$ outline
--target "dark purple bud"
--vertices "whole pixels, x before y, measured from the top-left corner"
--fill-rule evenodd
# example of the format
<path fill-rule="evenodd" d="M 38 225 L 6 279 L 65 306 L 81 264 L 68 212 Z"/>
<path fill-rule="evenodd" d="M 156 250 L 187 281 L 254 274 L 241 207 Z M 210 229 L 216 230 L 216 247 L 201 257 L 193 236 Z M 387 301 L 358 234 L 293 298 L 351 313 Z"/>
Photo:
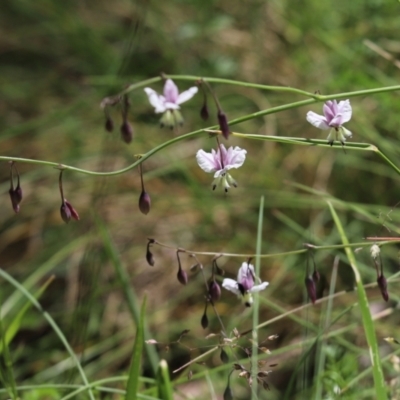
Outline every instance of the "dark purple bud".
<path fill-rule="evenodd" d="M 111 117 L 109 116 L 107 116 L 105 124 L 105 127 L 106 131 L 111 132 L 113 131 L 114 127 L 114 123 Z"/>
<path fill-rule="evenodd" d="M 227 118 L 225 113 L 220 110 L 219 110 L 217 115 L 220 129 L 225 139 L 228 139 L 230 132 L 228 123 Z"/>
<path fill-rule="evenodd" d="M 133 129 L 131 124 L 126 120 L 124 120 L 122 124 L 120 129 L 121 135 L 122 140 L 126 143 L 128 144 L 132 141 L 133 135 Z"/>
<path fill-rule="evenodd" d="M 207 315 L 207 305 L 206 305 L 203 315 L 201 319 L 201 325 L 203 329 L 206 329 L 207 328 L 209 323 Z"/>
<path fill-rule="evenodd" d="M 15 189 L 14 190 L 12 186 L 9 190 L 9 194 L 11 199 L 13 210 L 14 208 L 15 213 L 18 213 L 20 209 L 20 203 L 22 200 L 23 195 L 22 192 L 22 188 L 21 190 L 19 183 Z"/>
<path fill-rule="evenodd" d="M 316 286 L 314 281 L 312 277 L 311 276 L 307 276 L 305 279 L 305 283 L 308 295 L 313 304 L 315 303 L 316 299 Z"/>
<path fill-rule="evenodd" d="M 146 215 L 149 213 L 151 204 L 151 200 L 150 196 L 146 191 L 142 190 L 139 200 L 139 208 L 142 213 Z"/>
<path fill-rule="evenodd" d="M 228 380 L 228 384 L 224 392 L 223 396 L 223 400 L 233 400 L 233 393 L 230 387 L 229 381 Z"/>
<path fill-rule="evenodd" d="M 205 100 L 204 103 L 201 109 L 200 114 L 201 118 L 205 121 L 208 120 L 209 116 L 209 112 L 208 110 L 207 103 Z"/>
<path fill-rule="evenodd" d="M 318 283 L 320 279 L 320 275 L 318 271 L 316 270 L 315 269 L 312 275 L 312 278 L 315 283 Z"/>
<path fill-rule="evenodd" d="M 155 242 L 154 241 L 153 239 L 150 239 L 147 245 L 146 258 L 147 261 L 150 266 L 154 266 L 155 263 L 153 255 L 150 250 L 150 245 Z"/>
<path fill-rule="evenodd" d="M 389 300 L 389 297 L 387 289 L 387 281 L 383 274 L 382 274 L 378 277 L 377 282 L 383 298 L 386 302 Z"/>
<path fill-rule="evenodd" d="M 229 357 L 228 355 L 222 347 L 221 349 L 220 358 L 222 362 L 226 364 L 227 363 L 229 363 Z"/>
<path fill-rule="evenodd" d="M 188 281 L 188 276 L 186 272 L 181 268 L 179 268 L 177 275 L 178 280 L 182 285 L 186 285 Z"/>
<path fill-rule="evenodd" d="M 64 222 L 68 223 L 71 219 L 72 218 L 76 220 L 80 220 L 79 215 L 72 205 L 68 201 L 64 199 L 61 206 L 60 210 L 61 216 Z"/>
<path fill-rule="evenodd" d="M 209 295 L 212 301 L 215 302 L 219 300 L 221 295 L 221 289 L 219 284 L 214 280 L 212 280 L 209 284 Z"/>

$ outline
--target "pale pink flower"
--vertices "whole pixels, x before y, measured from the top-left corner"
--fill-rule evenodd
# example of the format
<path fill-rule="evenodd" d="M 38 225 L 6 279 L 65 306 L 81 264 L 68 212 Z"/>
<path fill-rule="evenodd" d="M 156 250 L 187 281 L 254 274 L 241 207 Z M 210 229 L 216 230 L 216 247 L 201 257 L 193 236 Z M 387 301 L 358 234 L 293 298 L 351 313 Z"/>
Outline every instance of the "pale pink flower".
<path fill-rule="evenodd" d="M 343 127 L 343 124 L 349 121 L 352 115 L 352 108 L 349 100 L 340 101 L 338 104 L 336 100 L 328 101 L 324 104 L 323 109 L 324 116 L 311 111 L 307 112 L 307 121 L 317 128 L 324 130 L 330 129 L 330 132 L 328 136 L 328 142 L 332 145 L 335 140 L 339 140 L 343 146 L 347 138 L 351 138 L 352 134 L 350 131 Z"/>
<path fill-rule="evenodd" d="M 236 146 L 235 148 L 229 147 L 227 150 L 222 143 L 216 152 L 213 148 L 209 154 L 203 150 L 199 150 L 196 155 L 197 162 L 201 169 L 208 173 L 214 173 L 214 180 L 212 184 L 213 191 L 218 186 L 224 188 L 227 192 L 230 186 L 237 187 L 237 183 L 228 172 L 232 168 L 238 168 L 244 164 L 247 151 Z"/>
<path fill-rule="evenodd" d="M 159 94 L 154 90 L 148 87 L 144 88 L 144 90 L 148 97 L 150 103 L 154 108 L 156 113 L 164 113 L 164 114 L 159 123 L 163 126 L 167 126 L 171 128 L 175 126 L 183 123 L 183 119 L 179 111 L 181 104 L 191 99 L 198 91 L 198 87 L 194 86 L 185 91 L 180 94 L 176 85 L 171 79 L 167 79 L 164 86 L 163 95 Z"/>
<path fill-rule="evenodd" d="M 242 299 L 242 300 L 247 307 L 251 306 L 253 302 L 252 294 L 261 291 L 265 289 L 269 284 L 268 282 L 261 282 L 260 278 L 255 276 L 254 266 L 247 262 L 243 262 L 238 272 L 237 281 L 226 277 L 223 281 L 222 286 L 226 289 L 232 292 Z M 259 283 L 258 285 L 254 285 L 257 280 Z"/>

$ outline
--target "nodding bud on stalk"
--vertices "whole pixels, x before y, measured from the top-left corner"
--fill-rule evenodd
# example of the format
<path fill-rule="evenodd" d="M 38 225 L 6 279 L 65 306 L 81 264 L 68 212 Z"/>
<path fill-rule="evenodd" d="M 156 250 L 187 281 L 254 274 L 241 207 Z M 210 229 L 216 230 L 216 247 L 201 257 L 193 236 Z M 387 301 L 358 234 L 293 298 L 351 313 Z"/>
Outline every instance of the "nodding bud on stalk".
<path fill-rule="evenodd" d="M 18 184 L 16 188 L 14 189 L 10 188 L 9 192 L 12 204 L 13 209 L 17 214 L 20 210 L 20 203 L 22 200 L 23 195 L 22 194 L 22 190 Z"/>
<path fill-rule="evenodd" d="M 177 275 L 178 280 L 182 285 L 186 285 L 188 281 L 188 276 L 186 272 L 181 268 L 179 268 Z"/>
<path fill-rule="evenodd" d="M 132 141 L 133 135 L 133 129 L 131 124 L 126 120 L 124 120 L 120 128 L 121 136 L 122 140 L 126 143 L 128 144 Z"/>
<path fill-rule="evenodd" d="M 316 287 L 315 282 L 311 276 L 307 276 L 305 279 L 305 283 L 308 295 L 313 304 L 315 304 L 316 298 Z"/>
<path fill-rule="evenodd" d="M 151 266 L 154 266 L 155 263 L 153 255 L 150 250 L 150 246 L 155 242 L 154 239 L 148 239 L 148 241 L 146 253 L 146 259 L 147 263 Z"/>
<path fill-rule="evenodd" d="M 147 192 L 143 190 L 141 193 L 139 200 L 139 208 L 142 213 L 146 215 L 149 213 L 151 204 L 151 200 L 150 196 Z"/>
<path fill-rule="evenodd" d="M 383 274 L 383 273 L 378 277 L 377 282 L 383 298 L 386 302 L 389 300 L 389 297 L 387 289 L 387 281 Z"/>
<path fill-rule="evenodd" d="M 60 209 L 60 213 L 62 218 L 64 222 L 68 223 L 71 219 L 72 218 L 76 220 L 79 220 L 80 218 L 78 213 L 71 204 L 64 197 L 62 179 L 63 174 L 63 170 L 60 170 L 59 181 L 59 188 L 62 201 L 62 203 Z"/>
<path fill-rule="evenodd" d="M 209 113 L 207 105 L 207 100 L 205 96 L 203 105 L 200 111 L 200 115 L 201 117 L 204 121 L 208 120 L 209 116 Z"/>
<path fill-rule="evenodd" d="M 205 329 L 207 328 L 209 323 L 207 315 L 207 309 L 208 303 L 206 302 L 204 311 L 203 315 L 201 319 L 201 327 L 202 325 L 203 329 Z"/>
<path fill-rule="evenodd" d="M 228 378 L 227 386 L 223 394 L 223 400 L 233 400 L 233 393 L 230 386 L 230 374 Z"/>
<path fill-rule="evenodd" d="M 313 281 L 316 283 L 318 283 L 320 280 L 320 273 L 316 270 L 314 270 L 312 276 Z"/>
<path fill-rule="evenodd" d="M 22 190 L 20 186 L 20 178 L 19 173 L 13 162 L 11 162 L 10 165 L 10 186 L 9 193 L 13 209 L 16 214 L 20 211 L 20 204 L 22 200 L 23 196 Z M 14 168 L 17 174 L 17 185 L 14 189 L 13 174 L 13 168 Z"/>
<path fill-rule="evenodd" d="M 178 280 L 181 284 L 186 285 L 188 281 L 188 276 L 186 272 L 182 269 L 179 254 L 179 249 L 176 254 L 177 254 L 178 264 L 178 271 L 177 276 Z"/>
<path fill-rule="evenodd" d="M 221 289 L 219 284 L 213 279 L 209 284 L 208 291 L 210 297 L 213 303 L 219 300 L 221 295 Z"/>
<path fill-rule="evenodd" d="M 220 358 L 221 360 L 224 364 L 229 363 L 229 357 L 228 355 L 222 347 L 221 349 Z"/>
<path fill-rule="evenodd" d="M 114 128 L 114 123 L 111 117 L 107 115 L 105 123 L 105 128 L 107 132 L 112 132 Z"/>
<path fill-rule="evenodd" d="M 79 215 L 72 205 L 65 199 L 64 199 L 61 205 L 60 209 L 60 213 L 62 218 L 64 222 L 68 223 L 71 219 L 72 218 L 76 220 L 80 220 Z"/>
<path fill-rule="evenodd" d="M 220 129 L 225 139 L 228 139 L 230 132 L 228 123 L 226 115 L 223 111 L 219 110 L 217 115 Z"/>

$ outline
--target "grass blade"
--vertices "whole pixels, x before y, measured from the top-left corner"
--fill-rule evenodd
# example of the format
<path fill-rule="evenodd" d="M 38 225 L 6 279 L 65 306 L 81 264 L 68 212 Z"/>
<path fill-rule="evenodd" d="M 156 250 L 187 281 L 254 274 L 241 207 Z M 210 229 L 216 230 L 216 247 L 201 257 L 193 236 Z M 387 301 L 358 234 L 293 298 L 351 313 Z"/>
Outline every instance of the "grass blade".
<path fill-rule="evenodd" d="M 347 247 L 349 242 L 339 218 L 330 201 L 327 201 L 333 219 L 337 228 L 343 244 L 346 246 L 345 251 L 351 267 L 354 273 L 357 289 L 358 298 L 364 330 L 369 348 L 369 352 L 371 361 L 376 397 L 377 400 L 387 400 L 387 390 L 385 385 L 382 367 L 373 322 L 367 297 L 356 262 L 354 254 L 351 247 Z"/>
<path fill-rule="evenodd" d="M 165 360 L 161 360 L 159 364 L 159 367 L 157 375 L 157 377 L 158 397 L 163 400 L 173 400 L 173 391 L 171 383 L 169 374 L 169 370 L 167 362 Z"/>
<path fill-rule="evenodd" d="M 129 370 L 126 395 L 126 400 L 133 400 L 137 398 L 137 394 L 139 386 L 139 380 L 141 368 L 141 363 L 142 355 L 144 344 L 144 324 L 146 304 L 147 297 L 145 295 L 141 308 L 139 324 L 137 325 L 137 329 L 130 368 Z"/>

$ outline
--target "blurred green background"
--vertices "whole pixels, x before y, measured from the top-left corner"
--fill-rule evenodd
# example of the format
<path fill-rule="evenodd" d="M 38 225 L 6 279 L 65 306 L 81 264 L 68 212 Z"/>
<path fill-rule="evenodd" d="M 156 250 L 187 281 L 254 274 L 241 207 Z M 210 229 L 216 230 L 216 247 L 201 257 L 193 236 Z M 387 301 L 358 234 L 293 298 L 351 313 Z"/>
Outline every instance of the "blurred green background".
<path fill-rule="evenodd" d="M 396 236 L 400 212 L 394 207 L 399 200 L 398 176 L 374 154 L 252 141 L 230 137 L 228 144 L 248 149 L 245 165 L 232 173 L 240 186 L 227 194 L 210 190 L 211 178 L 195 162 L 196 150 L 213 148 L 215 143 L 205 135 L 169 147 L 143 163 L 145 185 L 152 198 L 152 210 L 146 217 L 139 212 L 140 177 L 137 169 L 116 177 L 100 178 L 69 172 L 64 173 L 64 193 L 80 214 L 82 220 L 65 225 L 59 216 L 58 172 L 54 168 L 18 163 L 24 197 L 19 215 L 14 215 L 9 198 L 9 166 L 1 163 L 0 266 L 33 293 L 52 275 L 56 277 L 39 301 L 55 319 L 80 358 L 90 381 L 128 373 L 135 326 L 115 267 L 117 259 L 126 270 L 137 301 L 148 295 L 148 323 L 152 338 L 164 343 L 176 340 L 183 329 L 192 330 L 183 341 L 187 346 L 157 346 L 160 356 L 167 359 L 173 370 L 204 350 L 206 334 L 220 329 L 217 319 L 210 311 L 210 327 L 204 331 L 199 323 L 204 307 L 204 286 L 201 274 L 191 274 L 187 287 L 176 280 L 177 266 L 175 250 L 153 247 L 155 267 L 148 267 L 145 258 L 147 238 L 190 250 L 254 254 L 260 196 L 265 196 L 263 253 L 276 253 L 301 249 L 304 242 L 327 245 L 341 243 L 323 197 L 305 192 L 291 184 L 297 183 L 333 196 L 350 241 L 359 243 L 367 236 Z M 135 130 L 131 145 L 122 142 L 118 131 L 120 120 L 119 109 L 111 110 L 117 127 L 111 135 L 104 130 L 104 115 L 99 106 L 103 97 L 118 93 L 126 85 L 164 73 L 219 77 L 271 85 L 291 86 L 325 95 L 398 84 L 399 68 L 365 44 L 367 39 L 395 58 L 399 57 L 398 20 L 400 5 L 397 1 L 250 1 L 172 0 L 167 2 L 145 1 L 100 1 L 2 0 L 0 7 L 0 155 L 51 161 L 97 171 L 112 171 L 131 164 L 141 154 L 174 137 L 173 131 L 158 128 L 159 115 L 155 115 L 142 89 L 131 93 L 130 120 Z M 31 308 L 24 316 L 10 347 L 17 385 L 82 382 L 58 338 L 40 313 Z M 279 335 L 270 345 L 270 364 L 278 363 L 268 380 L 271 392 L 261 392 L 258 398 L 281 399 L 293 374 L 298 381 L 288 398 L 304 398 L 313 392 L 313 354 L 307 367 L 293 372 L 306 348 L 301 341 L 315 337 L 315 330 L 304 331 L 306 325 L 318 328 L 325 306 L 318 305 L 297 315 L 302 321 L 286 318 L 261 330 L 260 337 Z M 398 165 L 399 161 L 398 128 L 399 92 L 352 98 L 353 119 L 345 126 L 353 132 L 352 141 L 376 144 Z M 350 328 L 327 342 L 323 384 L 325 398 L 335 398 L 335 387 L 342 388 L 368 366 L 368 352 L 356 307 L 344 315 L 331 329 Z M 261 263 L 261 278 L 271 283 L 262 295 L 260 322 L 304 304 L 305 256 L 269 258 Z M 248 121 L 232 128 L 239 132 L 324 139 L 326 134 L 305 122 L 306 111 L 322 112 L 322 103 Z M 299 96 L 213 84 L 228 119 L 303 99 Z M 390 303 L 384 303 L 376 287 L 368 290 L 372 313 L 385 312 L 375 323 L 382 357 L 396 349 L 382 340 L 398 333 L 398 282 L 389 285 Z M 316 262 L 323 278 L 320 293 L 326 295 L 335 254 L 341 254 L 336 292 L 353 288 L 353 276 L 343 252 L 316 252 Z M 247 330 L 251 325 L 250 313 L 229 293 L 225 292 L 216 307 L 228 329 Z M 6 329 L 27 301 L 4 280 L 0 280 L 3 323 Z M 181 108 L 186 121 L 180 134 L 215 124 L 217 111 L 210 105 L 211 119 L 205 123 L 198 115 L 203 102 L 201 93 Z M 222 363 L 217 356 L 206 359 L 206 365 L 193 365 L 193 372 L 209 371 L 219 400 L 230 368 L 214 369 Z M 213 398 L 204 377 L 178 385 L 177 399 L 200 399 Z M 372 398 L 373 382 L 370 373 L 340 398 Z M 394 356 L 383 365 L 392 398 L 397 398 L 399 360 Z M 383 260 L 387 278 L 399 270 L 396 245 L 384 247 Z M 375 282 L 376 276 L 367 248 L 357 253 L 365 283 Z M 248 383 L 233 373 L 231 380 L 236 399 L 249 399 Z M 59 399 L 69 391 L 23 391 L 25 399 Z M 334 299 L 334 317 L 356 301 L 356 294 L 350 293 Z M 222 257 L 219 264 L 233 278 L 243 259 Z M 212 257 L 200 257 L 209 277 Z M 187 271 L 194 261 L 183 254 L 182 265 Z M 176 82 L 181 90 L 193 86 L 193 82 Z M 152 376 L 150 365 L 145 357 L 145 374 Z M 103 394 L 101 398 L 119 399 L 119 394 Z M 161 83 L 150 86 L 161 92 Z M 124 389 L 124 382 L 113 385 Z"/>

